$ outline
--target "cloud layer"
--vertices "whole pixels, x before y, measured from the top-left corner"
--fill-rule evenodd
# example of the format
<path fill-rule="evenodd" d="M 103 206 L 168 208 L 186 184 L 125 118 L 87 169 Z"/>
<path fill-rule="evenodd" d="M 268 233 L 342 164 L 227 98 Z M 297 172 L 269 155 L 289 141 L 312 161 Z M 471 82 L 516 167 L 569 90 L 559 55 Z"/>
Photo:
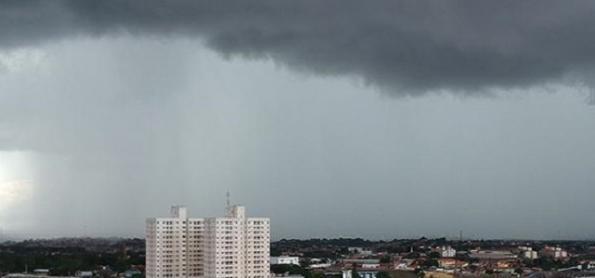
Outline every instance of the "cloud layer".
<path fill-rule="evenodd" d="M 380 238 L 457 235 L 460 230 L 475 237 L 594 238 L 595 223 L 584 221 L 594 209 L 595 159 L 595 111 L 576 97 L 576 87 L 556 82 L 587 82 L 591 75 L 590 2 L 460 2 L 401 2 L 299 1 L 186 2 L 140 1 L 0 1 L 0 181 L 28 181 L 3 183 L 6 194 L 0 194 L 0 227 L 19 236 L 112 235 L 142 235 L 144 217 L 163 215 L 171 204 L 187 204 L 193 215 L 220 215 L 227 190 L 253 214 L 272 217 L 275 237 L 356 236 Z M 354 86 L 347 79 L 362 80 L 395 96 L 422 95 L 434 90 L 482 95 L 492 89 L 521 89 L 497 99 L 461 98 L 447 94 L 396 100 L 375 96 L 368 87 Z M 275 64 L 316 76 L 338 76 L 342 78 L 312 78 L 277 68 Z M 558 94 L 543 94 L 542 85 L 553 83 Z M 14 198 L 15 192 L 28 198 Z"/>
<path fill-rule="evenodd" d="M 296 70 L 322 75 L 334 75 L 355 77 L 395 95 L 417 95 L 432 91 L 446 90 L 470 94 L 483 93 L 492 89 L 512 89 L 561 82 L 574 82 L 589 85 L 595 63 L 595 54 L 592 50 L 595 45 L 595 3 L 588 1 L 389 1 L 241 1 L 148 1 L 7 1 L 0 3 L 0 45 L 5 48 L 38 44 L 49 40 L 64 39 L 80 36 L 99 36 L 127 34 L 168 38 L 180 36 L 203 38 L 211 48 L 226 55 L 253 58 L 268 58 Z"/>

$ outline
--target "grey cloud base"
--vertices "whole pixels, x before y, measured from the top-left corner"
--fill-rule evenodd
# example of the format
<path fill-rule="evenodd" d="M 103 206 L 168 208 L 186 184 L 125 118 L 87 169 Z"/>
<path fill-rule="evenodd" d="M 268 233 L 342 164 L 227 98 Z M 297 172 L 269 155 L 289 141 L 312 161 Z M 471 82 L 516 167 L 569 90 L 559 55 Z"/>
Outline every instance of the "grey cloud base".
<path fill-rule="evenodd" d="M 394 95 L 419 95 L 431 91 L 448 91 L 469 94 L 487 93 L 492 89 L 522 88 L 545 83 L 569 81 L 590 85 L 595 58 L 593 50 L 595 43 L 595 3 L 588 1 L 329 1 L 150 1 L 5 1 L 0 4 L 0 45 L 5 48 L 31 45 L 54 39 L 65 39 L 77 36 L 100 36 L 125 33 L 162 37 L 183 36 L 204 38 L 211 48 L 226 55 L 272 59 L 293 69 L 323 75 L 342 75 L 356 77 Z"/>

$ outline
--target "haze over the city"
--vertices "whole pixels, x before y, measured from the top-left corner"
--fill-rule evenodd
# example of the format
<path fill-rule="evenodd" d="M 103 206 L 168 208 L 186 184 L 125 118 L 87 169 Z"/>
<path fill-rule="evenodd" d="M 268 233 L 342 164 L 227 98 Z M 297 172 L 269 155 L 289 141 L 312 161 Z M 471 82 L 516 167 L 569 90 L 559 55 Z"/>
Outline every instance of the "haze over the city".
<path fill-rule="evenodd" d="M 378 239 L 414 237 L 457 237 L 460 231 L 473 238 L 595 239 L 595 145 L 595 73 L 595 1 L 276 1 L 149 1 L 0 1 L 0 236 L 17 238 L 71 236 L 143 236 L 145 217 L 167 215 L 170 204 L 185 204 L 192 216 L 221 215 L 225 205 L 225 192 L 230 191 L 232 202 L 247 205 L 250 215 L 271 217 L 272 238 L 359 237 Z"/>

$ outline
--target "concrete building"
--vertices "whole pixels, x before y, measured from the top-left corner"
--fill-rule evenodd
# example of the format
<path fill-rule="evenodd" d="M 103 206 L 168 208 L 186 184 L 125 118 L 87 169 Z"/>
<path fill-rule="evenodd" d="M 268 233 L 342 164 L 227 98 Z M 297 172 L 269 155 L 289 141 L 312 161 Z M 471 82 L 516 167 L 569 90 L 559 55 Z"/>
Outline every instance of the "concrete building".
<path fill-rule="evenodd" d="M 442 246 L 435 248 L 434 251 L 439 253 L 441 257 L 447 258 L 451 258 L 456 256 L 456 250 L 450 246 Z"/>
<path fill-rule="evenodd" d="M 216 278 L 269 278 L 270 222 L 268 218 L 247 218 L 244 206 L 229 206 L 225 217 L 189 218 L 185 206 L 173 206 L 169 218 L 149 218 L 146 222 L 146 278 L 176 278 L 193 277 Z"/>
<path fill-rule="evenodd" d="M 469 257 L 474 259 L 483 260 L 490 260 L 494 261 L 503 260 L 514 260 L 518 257 L 516 255 L 507 250 L 471 250 L 469 254 Z"/>
<path fill-rule="evenodd" d="M 316 264 L 312 264 L 307 267 L 310 269 L 322 269 L 327 268 L 332 266 L 332 264 L 330 263 L 318 263 Z"/>
<path fill-rule="evenodd" d="M 470 258 L 479 260 L 479 264 L 484 267 L 501 270 L 503 271 L 512 270 L 513 267 L 518 257 L 516 254 L 514 254 L 508 250 L 471 250 L 469 254 Z"/>
<path fill-rule="evenodd" d="M 540 252 L 543 257 L 549 257 L 553 258 L 557 260 L 560 260 L 568 258 L 568 252 L 559 247 L 545 246 Z"/>
<path fill-rule="evenodd" d="M 359 274 L 359 271 L 380 269 L 381 265 L 379 259 L 343 259 L 341 262 L 344 268 L 349 269 L 357 268 Z M 360 276 L 364 277 L 363 275 Z"/>
<path fill-rule="evenodd" d="M 467 267 L 468 263 L 462 260 L 454 259 L 456 258 L 452 258 L 446 257 L 448 258 L 441 258 L 437 259 L 439 266 L 440 267 L 446 269 L 454 269 L 458 268 Z"/>
<path fill-rule="evenodd" d="M 524 246 L 520 246 L 519 249 L 523 258 L 527 259 L 534 260 L 539 258 L 538 254 L 539 253 L 531 248 L 533 247 Z"/>
<path fill-rule="evenodd" d="M 523 251 L 523 257 L 527 259 L 534 260 L 539 258 L 538 253 L 538 252 L 533 250 Z"/>
<path fill-rule="evenodd" d="M 376 278 L 378 271 L 372 271 L 358 270 L 357 273 L 359 277 L 364 278 Z M 342 278 L 354 278 L 353 271 L 350 269 L 346 270 L 342 270 L 341 275 Z M 337 275 L 328 275 L 331 276 L 339 276 Z"/>
<path fill-rule="evenodd" d="M 277 264 L 292 265 L 300 265 L 299 261 L 299 257 L 291 256 L 281 256 L 277 257 L 270 257 L 270 264 L 273 265 Z"/>

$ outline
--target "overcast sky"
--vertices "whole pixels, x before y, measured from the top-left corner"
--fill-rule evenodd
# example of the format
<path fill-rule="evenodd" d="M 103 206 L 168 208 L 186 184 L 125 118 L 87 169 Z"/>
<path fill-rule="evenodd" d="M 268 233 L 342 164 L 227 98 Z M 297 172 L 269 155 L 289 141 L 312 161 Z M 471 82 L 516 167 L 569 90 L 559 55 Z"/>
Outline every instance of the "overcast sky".
<path fill-rule="evenodd" d="M 461 229 L 468 238 L 595 239 L 595 93 L 595 2 L 587 1 L 240 1 L 147 1 L 0 1 L 0 238 L 75 236 L 143 236 L 145 217 L 166 216 L 171 204 L 186 204 L 192 216 L 215 216 L 223 213 L 226 191 L 230 190 L 233 202 L 247 205 L 249 215 L 271 217 L 273 238 L 360 237 L 379 239 L 430 236 L 456 237 Z"/>

